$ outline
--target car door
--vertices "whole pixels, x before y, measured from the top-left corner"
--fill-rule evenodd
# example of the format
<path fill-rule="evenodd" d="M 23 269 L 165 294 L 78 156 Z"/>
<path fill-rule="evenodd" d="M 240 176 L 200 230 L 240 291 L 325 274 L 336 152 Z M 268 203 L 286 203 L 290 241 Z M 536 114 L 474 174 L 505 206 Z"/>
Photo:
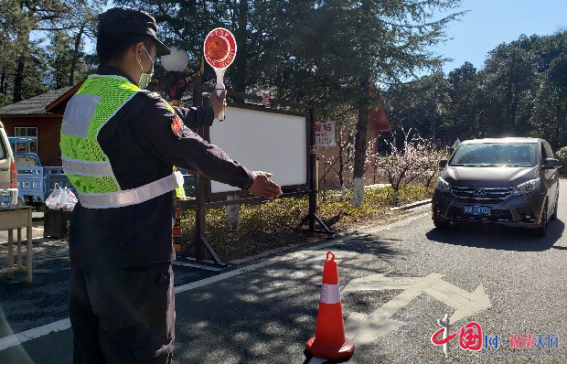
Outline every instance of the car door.
<path fill-rule="evenodd" d="M 7 190 L 10 186 L 10 178 L 11 154 L 10 146 L 7 138 L 3 124 L 0 121 L 0 189 Z"/>

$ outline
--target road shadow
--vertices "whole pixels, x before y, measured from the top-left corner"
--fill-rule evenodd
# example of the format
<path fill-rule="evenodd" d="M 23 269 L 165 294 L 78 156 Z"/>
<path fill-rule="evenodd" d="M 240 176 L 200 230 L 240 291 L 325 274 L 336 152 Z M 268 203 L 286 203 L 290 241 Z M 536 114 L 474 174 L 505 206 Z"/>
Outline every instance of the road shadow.
<path fill-rule="evenodd" d="M 339 248 L 343 251 L 357 253 L 361 255 L 369 255 L 386 263 L 400 259 L 400 251 L 399 244 L 401 240 L 397 239 L 378 237 L 372 234 L 365 234 L 345 240 L 343 245 L 339 246 L 330 246 L 330 251 L 335 248 Z M 356 258 L 342 258 L 342 266 L 349 267 L 352 263 L 355 269 L 358 264 Z"/>
<path fill-rule="evenodd" d="M 185 363 L 308 363 L 312 357 L 304 352 L 306 341 L 315 334 L 325 254 L 318 248 L 311 252 L 306 248 L 306 254 L 296 258 L 282 260 L 262 268 L 186 292 L 176 296 L 177 319 L 176 328 L 176 344 L 180 344 L 176 353 L 176 362 Z M 359 276 L 387 272 L 392 266 L 389 261 L 399 255 L 398 242 L 378 240 L 376 236 L 349 237 L 348 241 L 330 245 L 325 249 L 342 253 L 337 258 L 340 281 L 342 286 Z M 346 316 L 352 308 L 346 303 L 342 310 Z M 379 264 L 366 266 L 370 262 Z"/>
<path fill-rule="evenodd" d="M 0 324 L 0 338 L 67 317 L 68 297 L 68 283 L 70 275 L 70 266 L 68 256 L 68 248 L 66 243 L 62 242 L 47 246 L 33 245 L 33 282 L 27 283 L 25 272 L 16 272 L 12 280 L 6 275 L 0 275 Z M 0 262 L 5 262 L 7 255 L 3 246 L 0 250 Z M 24 247 L 23 254 L 24 262 L 26 251 Z"/>
<path fill-rule="evenodd" d="M 427 232 L 426 236 L 429 240 L 447 244 L 490 249 L 520 251 L 544 251 L 552 248 L 563 249 L 567 248 L 563 246 L 554 246 L 561 237 L 566 227 L 563 221 L 557 219 L 549 223 L 546 237 L 535 237 L 529 229 L 515 228 L 491 224 L 477 224 L 471 225 L 457 224 L 445 229 L 434 228 Z"/>

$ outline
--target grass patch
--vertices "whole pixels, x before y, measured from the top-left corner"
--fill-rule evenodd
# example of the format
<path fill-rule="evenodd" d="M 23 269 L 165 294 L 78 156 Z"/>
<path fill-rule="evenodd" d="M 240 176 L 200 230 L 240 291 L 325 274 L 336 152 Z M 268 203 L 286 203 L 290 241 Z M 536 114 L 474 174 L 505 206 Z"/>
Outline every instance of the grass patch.
<path fill-rule="evenodd" d="M 306 240 L 306 234 L 297 227 L 303 218 L 308 214 L 308 196 L 297 198 L 284 198 L 257 205 L 240 205 L 239 224 L 235 229 L 230 229 L 225 226 L 225 207 L 208 209 L 206 216 L 207 237 L 223 261 L 228 261 L 255 255 L 267 250 L 291 245 Z M 351 189 L 343 191 L 326 191 L 320 193 L 319 206 L 320 216 L 324 222 L 334 230 L 340 232 L 353 226 L 385 220 L 399 213 L 388 210 L 394 206 L 395 198 L 391 188 L 365 189 L 365 203 L 355 209 L 351 204 L 353 193 Z M 399 190 L 398 205 L 402 205 L 431 197 L 425 187 L 417 185 L 408 185 Z M 181 223 L 182 227 L 183 242 L 190 243 L 195 234 L 195 212 L 188 211 L 183 214 Z"/>

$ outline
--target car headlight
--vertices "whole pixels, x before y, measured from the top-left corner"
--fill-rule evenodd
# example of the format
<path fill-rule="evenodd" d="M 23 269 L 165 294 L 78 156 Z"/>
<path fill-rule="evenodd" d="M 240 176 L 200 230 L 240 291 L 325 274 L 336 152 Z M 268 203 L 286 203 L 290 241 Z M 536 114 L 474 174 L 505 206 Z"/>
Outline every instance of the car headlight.
<path fill-rule="evenodd" d="M 439 177 L 438 178 L 435 189 L 441 192 L 446 193 L 450 193 L 451 191 L 449 183 L 446 182 L 443 178 Z"/>
<path fill-rule="evenodd" d="M 516 196 L 529 195 L 534 193 L 538 191 L 540 187 L 540 178 L 536 178 L 523 183 L 518 185 L 514 190 L 512 194 L 512 196 Z"/>

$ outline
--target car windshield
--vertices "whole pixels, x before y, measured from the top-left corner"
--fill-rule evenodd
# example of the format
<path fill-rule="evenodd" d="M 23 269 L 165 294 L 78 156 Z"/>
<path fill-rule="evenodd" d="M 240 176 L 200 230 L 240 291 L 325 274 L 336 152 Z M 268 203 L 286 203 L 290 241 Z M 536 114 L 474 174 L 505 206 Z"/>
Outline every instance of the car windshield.
<path fill-rule="evenodd" d="M 537 156 L 537 143 L 524 144 L 502 143 L 487 143 L 485 144 L 464 144 L 460 145 L 452 157 L 448 165 L 452 166 L 488 167 L 493 166 L 528 167 L 536 166 Z"/>

